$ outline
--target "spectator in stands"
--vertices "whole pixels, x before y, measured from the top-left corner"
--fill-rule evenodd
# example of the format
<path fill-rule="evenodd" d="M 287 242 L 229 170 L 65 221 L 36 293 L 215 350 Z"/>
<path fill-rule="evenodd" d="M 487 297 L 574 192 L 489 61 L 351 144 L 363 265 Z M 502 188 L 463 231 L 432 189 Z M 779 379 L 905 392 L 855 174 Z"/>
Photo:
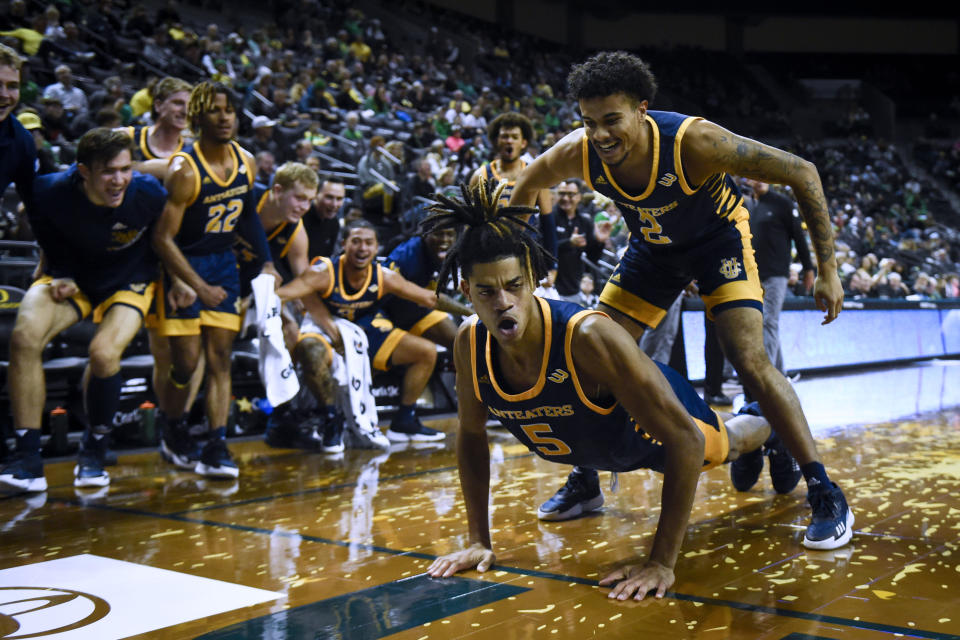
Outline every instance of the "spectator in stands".
<path fill-rule="evenodd" d="M 43 126 L 40 116 L 31 110 L 23 110 L 18 114 L 17 119 L 24 129 L 30 132 L 36 149 L 38 162 L 36 172 L 39 176 L 60 171 L 58 158 L 43 134 Z M 0 146 L 4 152 L 9 152 L 6 147 Z"/>
<path fill-rule="evenodd" d="M 380 151 L 386 144 L 386 140 L 381 136 L 373 136 L 370 140 L 368 152 L 362 157 L 357 167 L 358 179 L 362 195 L 364 214 L 368 219 L 381 220 L 385 223 L 389 223 L 393 214 L 393 207 L 395 194 L 396 174 L 394 164 Z"/>
<path fill-rule="evenodd" d="M 74 138 L 68 117 L 59 98 L 55 96 L 43 97 L 41 116 L 46 134 L 47 139 L 53 144 L 58 145 L 68 145 Z"/>
<path fill-rule="evenodd" d="M 580 256 L 585 256 L 594 262 L 600 258 L 605 244 L 609 237 L 612 222 L 608 221 L 596 226 L 591 216 L 579 210 L 582 193 L 582 183 L 577 178 L 561 182 L 557 187 L 557 204 L 551 215 L 556 224 L 557 238 L 557 272 L 555 284 L 557 291 L 562 299 L 572 302 L 579 302 L 581 280 L 586 267 Z"/>
<path fill-rule="evenodd" d="M 83 90 L 74 85 L 71 68 L 64 64 L 56 67 L 55 72 L 57 82 L 47 86 L 44 90 L 43 95 L 44 99 L 58 99 L 70 121 L 80 116 L 86 115 L 88 108 L 88 102 L 87 97 Z"/>
<path fill-rule="evenodd" d="M 416 196 L 424 198 L 431 199 L 436 191 L 437 185 L 432 175 L 429 161 L 425 159 L 420 159 L 415 161 L 416 172 L 410 177 L 406 191 L 411 197 Z"/>
<path fill-rule="evenodd" d="M 309 240 L 309 255 L 311 259 L 318 256 L 329 257 L 333 256 L 340 230 L 340 218 L 346 192 L 343 180 L 337 177 L 327 177 L 322 180 L 316 197 L 313 201 L 310 208 L 303 218 L 304 228 Z"/>
<path fill-rule="evenodd" d="M 261 151 L 256 154 L 255 158 L 257 169 L 257 174 L 255 186 L 269 188 L 272 184 L 275 172 L 276 161 L 274 155 L 269 151 Z"/>
<path fill-rule="evenodd" d="M 802 226 L 802 222 L 792 200 L 772 190 L 767 183 L 757 180 L 745 180 L 752 195 L 744 200 L 750 213 L 749 224 L 758 272 L 763 288 L 763 335 L 764 347 L 771 362 L 781 373 L 785 373 L 780 337 L 779 324 L 780 315 L 786 295 L 791 257 L 791 241 L 804 270 L 803 283 L 806 290 L 812 290 L 815 274 Z"/>
<path fill-rule="evenodd" d="M 279 143 L 276 139 L 275 134 L 275 129 L 276 121 L 262 115 L 258 115 L 253 117 L 251 124 L 253 135 L 241 140 L 242 146 L 256 156 L 260 153 L 264 151 L 270 152 L 275 158 L 283 155 L 281 151 Z"/>

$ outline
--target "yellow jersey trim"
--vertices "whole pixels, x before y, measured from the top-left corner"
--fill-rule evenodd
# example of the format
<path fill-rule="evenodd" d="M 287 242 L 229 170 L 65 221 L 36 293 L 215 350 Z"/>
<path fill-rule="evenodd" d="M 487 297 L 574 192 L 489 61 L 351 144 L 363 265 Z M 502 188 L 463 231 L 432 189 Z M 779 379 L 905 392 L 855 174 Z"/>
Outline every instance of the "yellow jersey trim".
<path fill-rule="evenodd" d="M 347 294 L 344 285 L 344 269 L 345 255 L 341 255 L 339 259 L 338 279 L 338 283 L 340 290 L 340 295 L 347 301 L 353 301 L 358 299 L 365 294 L 373 278 L 373 264 L 368 265 L 365 281 L 358 289 L 355 294 Z M 378 286 L 378 300 L 381 293 Z"/>
<path fill-rule="evenodd" d="M 475 394 L 477 400 L 482 403 L 477 374 L 476 349 L 476 330 L 478 317 L 473 317 L 470 321 L 469 336 L 470 356 L 472 377 L 472 381 Z"/>
<path fill-rule="evenodd" d="M 199 142 L 194 147 L 196 156 L 215 184 L 221 187 L 228 187 L 234 182 L 239 172 L 240 164 L 243 160 L 239 157 L 231 141 L 228 146 L 233 163 L 233 168 L 226 180 L 221 180 L 215 171 L 213 171 L 203 154 Z"/>
<path fill-rule="evenodd" d="M 656 180 L 659 170 L 659 146 L 660 134 L 658 126 L 651 116 L 647 115 L 644 117 L 650 123 L 653 135 L 653 155 L 649 179 L 647 186 L 643 193 L 637 196 L 630 196 L 622 189 L 612 176 L 609 166 L 601 160 L 600 161 L 606 176 L 612 186 L 626 199 L 632 201 L 639 201 L 648 197 L 654 191 L 656 184 Z"/>
<path fill-rule="evenodd" d="M 395 328 L 392 329 L 375 355 L 373 361 L 373 368 L 386 372 L 389 368 L 389 359 L 399 343 L 407 332 L 401 329 Z"/>
<path fill-rule="evenodd" d="M 582 139 L 582 150 L 581 148 L 583 177 L 589 189 L 595 190 L 590 173 L 589 150 L 589 141 L 585 132 Z"/>
<path fill-rule="evenodd" d="M 491 344 L 493 340 L 488 332 L 485 348 L 485 357 L 491 384 L 498 395 L 505 400 L 512 402 L 522 401 L 533 398 L 540 394 L 545 384 L 547 368 L 552 337 L 552 318 L 549 306 L 543 298 L 535 297 L 540 306 L 544 324 L 544 342 L 540 370 L 537 381 L 531 389 L 515 394 L 510 394 L 504 391 L 497 382 L 492 364 L 492 351 Z"/>
<path fill-rule="evenodd" d="M 607 315 L 600 312 L 586 309 L 577 313 L 568 320 L 564 344 L 564 355 L 569 372 L 577 394 L 581 402 L 592 411 L 601 415 L 607 415 L 611 413 L 619 403 L 616 401 L 609 407 L 603 407 L 594 403 L 587 397 L 582 388 L 575 366 L 572 354 L 572 341 L 576 327 L 585 317 L 596 314 L 603 315 Z"/>
<path fill-rule="evenodd" d="M 691 188 L 686 180 L 682 166 L 681 153 L 681 148 L 682 138 L 688 126 L 697 121 L 702 120 L 700 117 L 688 117 L 679 127 L 674 140 L 674 161 L 675 169 L 681 188 L 686 195 L 692 195 L 703 185 L 699 185 L 695 188 Z"/>
<path fill-rule="evenodd" d="M 194 203 L 200 194 L 201 188 L 201 177 L 199 169 L 193 158 L 188 154 L 184 152 L 177 152 L 171 156 L 168 165 L 173 162 L 174 158 L 179 157 L 184 158 L 190 166 L 194 175 L 194 186 L 193 193 L 186 205 L 187 208 Z"/>
<path fill-rule="evenodd" d="M 280 254 L 281 259 L 286 256 L 292 246 L 294 240 L 297 236 L 303 229 L 303 225 L 302 220 L 299 220 L 296 227 L 290 237 L 287 243 L 284 247 Z M 284 226 L 287 224 L 285 221 Z"/>

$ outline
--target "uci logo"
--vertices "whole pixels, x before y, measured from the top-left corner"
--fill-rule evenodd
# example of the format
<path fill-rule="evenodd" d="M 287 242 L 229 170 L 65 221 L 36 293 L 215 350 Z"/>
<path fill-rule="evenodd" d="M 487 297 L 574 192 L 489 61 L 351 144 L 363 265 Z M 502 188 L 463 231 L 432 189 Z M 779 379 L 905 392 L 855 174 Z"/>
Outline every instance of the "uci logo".
<path fill-rule="evenodd" d="M 738 258 L 726 258 L 722 260 L 719 271 L 726 279 L 731 280 L 736 278 L 742 273 Z"/>
<path fill-rule="evenodd" d="M 15 587 L 0 587 L 0 608 L 4 613 L 0 630 L 5 640 L 13 640 L 58 634 L 85 627 L 95 623 L 107 616 L 112 609 L 104 599 L 94 595 L 67 589 L 43 587 Z M 24 632 L 18 633 L 21 628 Z"/>
<path fill-rule="evenodd" d="M 570 376 L 565 370 L 557 368 L 546 378 L 551 381 L 555 383 L 562 383 Z"/>

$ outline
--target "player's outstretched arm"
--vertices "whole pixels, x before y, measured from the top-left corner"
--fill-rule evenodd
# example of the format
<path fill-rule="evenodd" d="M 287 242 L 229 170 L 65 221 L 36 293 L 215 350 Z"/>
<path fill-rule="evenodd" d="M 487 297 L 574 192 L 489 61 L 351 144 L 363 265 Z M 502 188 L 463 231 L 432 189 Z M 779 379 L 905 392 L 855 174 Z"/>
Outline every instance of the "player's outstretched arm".
<path fill-rule="evenodd" d="M 384 294 L 393 294 L 429 309 L 433 309 L 465 316 L 471 315 L 473 311 L 470 307 L 462 304 L 443 294 L 439 295 L 434 291 L 420 286 L 408 280 L 400 273 L 391 269 L 383 268 L 383 277 Z"/>
<path fill-rule="evenodd" d="M 473 369 L 471 364 L 469 336 L 472 324 L 464 323 L 458 332 L 454 347 L 459 426 L 457 441 L 457 452 L 459 475 L 467 513 L 470 545 L 466 548 L 437 558 L 426 571 L 433 577 L 449 577 L 458 572 L 476 567 L 481 573 L 491 567 L 496 560 L 492 548 L 488 523 L 489 477 L 490 460 L 486 429 L 487 410 L 475 394 L 473 383 Z"/>
<path fill-rule="evenodd" d="M 612 393 L 649 436 L 663 443 L 665 457 L 660 517 L 648 559 L 643 565 L 629 565 L 608 573 L 599 583 L 604 586 L 614 584 L 609 597 L 623 600 L 633 596 L 640 601 L 651 589 L 660 598 L 675 580 L 673 571 L 687 525 L 704 456 L 704 437 L 656 365 L 642 352 L 629 334 L 619 325 L 604 315 L 590 315 L 578 324 L 572 343 L 572 354 L 583 389 L 605 389 Z"/>
<path fill-rule="evenodd" d="M 281 287 L 276 292 L 282 302 L 303 298 L 315 293 L 325 291 L 329 288 L 331 275 L 326 262 L 321 261 L 316 264 L 308 267 L 295 278 Z"/>
<path fill-rule="evenodd" d="M 521 172 L 512 191 L 509 205 L 514 206 L 551 206 L 549 194 L 541 194 L 542 190 L 548 189 L 567 178 L 583 178 L 582 142 L 584 130 L 578 129 L 568 134 L 547 151 L 539 156 Z M 547 214 L 551 210 L 547 209 L 542 213 Z"/>
<path fill-rule="evenodd" d="M 697 121 L 690 126 L 682 144 L 682 159 L 687 175 L 696 186 L 710 176 L 721 171 L 734 175 L 761 180 L 768 183 L 786 185 L 792 188 L 805 222 L 809 228 L 818 264 L 818 275 L 814 287 L 814 298 L 819 309 L 826 312 L 824 324 L 834 321 L 842 308 L 843 290 L 837 271 L 833 231 L 826 200 L 816 165 L 795 155 L 736 134 L 708 121 Z"/>

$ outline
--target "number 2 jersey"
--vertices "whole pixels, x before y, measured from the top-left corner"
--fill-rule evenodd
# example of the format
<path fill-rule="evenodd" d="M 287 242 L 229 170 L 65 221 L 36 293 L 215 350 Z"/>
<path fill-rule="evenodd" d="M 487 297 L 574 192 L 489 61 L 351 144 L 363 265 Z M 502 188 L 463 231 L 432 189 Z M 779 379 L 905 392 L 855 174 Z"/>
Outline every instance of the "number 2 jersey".
<path fill-rule="evenodd" d="M 590 188 L 612 199 L 621 211 L 634 240 L 644 240 L 651 249 L 684 249 L 698 244 L 703 239 L 747 217 L 740 192 L 732 178 L 723 171 L 710 176 L 699 186 L 693 187 L 687 183 L 680 156 L 682 138 L 689 125 L 701 119 L 676 113 L 650 110 L 646 114 L 652 133 L 652 169 L 645 189 L 638 193 L 629 193 L 617 183 L 606 164 L 601 160 L 585 135 L 582 140 L 584 179 Z"/>
<path fill-rule="evenodd" d="M 538 381 L 531 389 L 517 393 L 508 393 L 501 384 L 494 341 L 482 323 L 475 319 L 470 329 L 472 382 L 475 395 L 511 433 L 533 452 L 550 461 L 616 472 L 647 468 L 662 472 L 665 460 L 663 446 L 644 432 L 614 398 L 590 400 L 581 387 L 571 355 L 571 343 L 577 324 L 590 314 L 598 313 L 564 301 L 547 300 L 537 297 L 544 320 L 544 349 Z M 728 448 L 725 428 L 717 415 L 699 396 L 687 380 L 665 365 L 656 363 L 678 397 L 707 439 L 704 469 L 724 462 Z"/>

